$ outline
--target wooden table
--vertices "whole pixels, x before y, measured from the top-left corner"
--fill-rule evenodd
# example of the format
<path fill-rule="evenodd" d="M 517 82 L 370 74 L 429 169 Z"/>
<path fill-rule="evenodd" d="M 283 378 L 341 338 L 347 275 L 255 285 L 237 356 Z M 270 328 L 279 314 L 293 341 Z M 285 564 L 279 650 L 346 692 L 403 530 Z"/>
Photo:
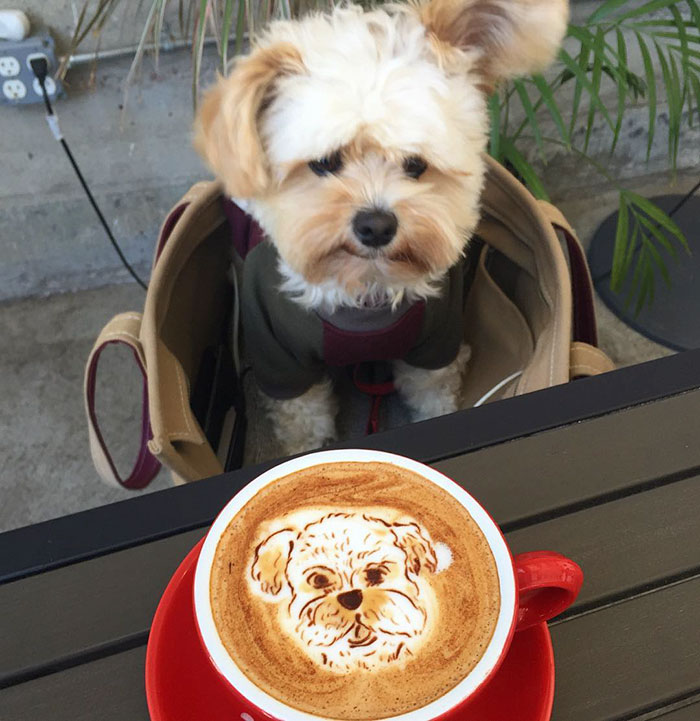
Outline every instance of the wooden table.
<path fill-rule="evenodd" d="M 559 721 L 696 721 L 700 715 L 700 350 L 368 438 L 363 445 L 402 453 L 430 462 L 462 484 L 490 510 L 504 530 L 513 550 L 556 549 L 577 560 L 587 577 L 576 605 L 551 625 L 557 668 L 554 720 Z M 52 720 L 148 721 L 144 691 L 144 658 L 149 626 L 159 597 L 173 571 L 225 501 L 259 470 L 245 470 L 0 535 L 0 713 L 1 721 Z"/>

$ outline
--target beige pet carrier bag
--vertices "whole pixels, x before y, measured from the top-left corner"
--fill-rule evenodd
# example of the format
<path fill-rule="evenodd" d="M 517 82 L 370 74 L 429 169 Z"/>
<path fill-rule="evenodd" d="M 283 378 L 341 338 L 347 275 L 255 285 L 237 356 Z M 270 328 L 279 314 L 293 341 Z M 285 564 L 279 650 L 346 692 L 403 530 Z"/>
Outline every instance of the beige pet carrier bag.
<path fill-rule="evenodd" d="M 237 300 L 231 284 L 230 269 L 233 252 L 248 240 L 235 236 L 252 232 L 250 218 L 233 205 L 237 216 L 232 219 L 229 201 L 225 201 L 219 183 L 203 182 L 196 184 L 171 211 L 161 230 L 143 313 L 133 312 L 118 314 L 106 325 L 93 347 L 85 372 L 85 399 L 92 456 L 99 475 L 106 480 L 129 488 L 142 488 L 150 482 L 162 463 L 170 469 L 175 481 L 192 481 L 223 472 L 223 466 L 193 412 L 191 397 L 205 350 L 221 342 Z M 466 295 L 465 339 L 473 349 L 465 383 L 465 407 L 562 384 L 576 377 L 598 374 L 613 369 L 612 363 L 597 347 L 591 280 L 585 257 L 573 231 L 558 209 L 546 202 L 535 200 L 525 187 L 496 162 L 489 160 L 481 223 L 477 235 L 483 245 L 472 268 L 473 276 Z M 124 343 L 132 349 L 144 379 L 140 453 L 128 478 L 121 479 L 101 434 L 95 410 L 98 360 L 106 345 Z"/>

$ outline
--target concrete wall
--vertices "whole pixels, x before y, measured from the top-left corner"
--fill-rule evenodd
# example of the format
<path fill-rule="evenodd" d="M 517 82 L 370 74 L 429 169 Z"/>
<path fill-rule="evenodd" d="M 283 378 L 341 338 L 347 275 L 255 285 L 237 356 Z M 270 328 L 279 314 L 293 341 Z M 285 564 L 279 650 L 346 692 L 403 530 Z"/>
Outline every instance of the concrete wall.
<path fill-rule="evenodd" d="M 189 145 L 192 114 L 189 61 L 186 51 L 163 56 L 158 76 L 145 71 L 142 82 L 131 90 L 127 112 L 122 112 L 123 97 L 122 82 L 128 70 L 129 61 L 110 62 L 100 66 L 93 85 L 88 68 L 69 73 L 67 97 L 56 103 L 62 131 L 127 257 L 143 275 L 148 273 L 158 227 L 168 210 L 189 187 L 207 174 Z M 62 149 L 49 132 L 41 105 L 0 108 L 0 159 L 0 299 L 89 287 L 128 278 L 85 196 Z"/>
<path fill-rule="evenodd" d="M 10 0 L 3 3 L 3 7 L 12 7 L 25 11 L 31 22 L 33 30 L 49 30 L 56 41 L 59 52 L 65 53 L 85 0 Z M 105 27 L 99 42 L 96 36 L 88 35 L 80 48 L 80 52 L 93 51 L 98 45 L 102 49 L 111 49 L 131 45 L 138 42 L 151 5 L 151 0 L 123 0 L 117 6 Z M 164 18 L 163 37 L 179 37 L 178 4 L 177 0 L 169 0 Z M 97 0 L 89 0 L 88 8 L 92 9 L 98 6 Z"/>
<path fill-rule="evenodd" d="M 63 133 L 128 260 L 145 276 L 149 272 L 156 232 L 168 210 L 194 182 L 208 176 L 189 143 L 192 118 L 191 65 L 189 50 L 162 53 L 157 73 L 152 58 L 145 58 L 140 80 L 131 88 L 125 111 L 123 85 L 132 59 L 126 58 L 77 67 L 67 73 L 65 97 L 55 103 Z M 112 249 L 61 148 L 48 131 L 42 105 L 0 108 L 0 300 L 96 286 L 129 278 Z M 47 29 L 55 36 L 58 53 L 65 52 L 82 0 L 13 0 L 13 5 L 26 11 L 32 20 L 32 31 Z M 105 50 L 137 43 L 150 2 L 144 2 L 139 13 L 135 0 L 123 1 L 105 29 L 99 47 Z M 177 2 L 172 2 L 164 24 L 166 38 L 178 36 Z M 216 53 L 206 52 L 205 76 L 212 77 Z M 79 51 L 94 50 L 97 41 L 89 36 Z"/>
<path fill-rule="evenodd" d="M 95 69 L 87 65 L 69 72 L 66 97 L 56 103 L 63 132 L 128 258 L 145 275 L 149 269 L 156 232 L 165 214 L 192 183 L 208 175 L 189 145 L 192 116 L 191 63 L 188 50 L 162 54 L 157 74 L 150 58 L 145 59 L 141 81 L 131 89 L 127 109 L 123 111 L 123 85 L 131 60 L 104 61 Z M 0 299 L 86 288 L 128 279 L 96 219 L 59 145 L 54 141 L 46 125 L 42 106 L 0 107 Z M 654 174 L 656 186 L 666 186 L 666 144 L 661 115 L 659 133 L 649 165 L 646 161 L 646 108 L 641 106 L 630 113 L 615 159 L 606 158 L 607 132 L 603 124 L 598 123 L 591 143 L 614 173 L 639 185 L 647 174 Z M 594 202 L 596 194 L 611 190 L 582 162 L 553 152 L 547 174 L 556 201 L 587 195 Z M 14 4 L 28 11 L 37 28 L 43 24 L 54 33 L 59 50 L 64 49 L 74 24 L 74 7 L 80 8 L 81 0 L 14 0 Z M 145 1 L 140 13 L 135 15 L 136 0 L 129 0 L 111 20 L 99 46 L 104 49 L 127 46 L 137 42 L 149 3 Z M 700 167 L 700 133 L 697 122 L 684 139 L 680 168 L 685 170 Z M 177 2 L 172 2 L 165 28 L 171 37 L 177 35 Z M 574 17 L 585 17 L 598 2 L 575 2 Z M 215 63 L 215 53 L 208 51 L 206 65 L 209 78 Z M 81 50 L 91 49 L 95 41 L 90 37 Z"/>

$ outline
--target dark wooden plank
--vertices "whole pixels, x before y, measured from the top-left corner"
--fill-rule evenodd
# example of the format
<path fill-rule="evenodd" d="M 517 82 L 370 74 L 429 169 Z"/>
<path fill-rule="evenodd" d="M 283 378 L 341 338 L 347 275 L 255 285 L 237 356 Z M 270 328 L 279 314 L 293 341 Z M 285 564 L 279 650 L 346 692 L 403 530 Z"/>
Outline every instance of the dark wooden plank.
<path fill-rule="evenodd" d="M 641 717 L 639 721 L 649 721 L 648 708 L 662 709 L 667 703 L 699 691 L 700 681 L 697 672 L 700 660 L 700 579 L 694 579 L 555 625 L 552 630 L 557 668 L 557 682 L 553 721 L 619 721 Z M 138 648 L 0 691 L 0 707 L 3 721 L 80 721 L 98 718 L 102 721 L 148 721 L 143 687 L 144 649 Z M 681 708 L 676 715 L 667 714 L 664 721 L 689 721 L 695 717 Z"/>
<path fill-rule="evenodd" d="M 4 721 L 149 721 L 145 693 L 144 671 L 145 646 L 118 654 L 0 691 L 0 717 Z"/>
<path fill-rule="evenodd" d="M 700 350 L 691 351 L 477 408 L 366 438 L 358 445 L 401 453 L 424 461 L 433 462 L 539 432 L 700 388 Z M 258 469 L 246 468 L 233 473 L 47 522 L 0 534 L 0 582 L 28 575 L 207 525 L 228 497 L 257 473 Z M 700 391 L 695 402 L 700 408 Z"/>
<path fill-rule="evenodd" d="M 194 531 L 135 548 L 129 549 L 12 583 L 0 587 L 0 606 L 2 613 L 0 640 L 0 687 L 73 663 L 76 656 L 96 650 L 106 645 L 129 641 L 131 636 L 146 635 L 159 599 L 167 583 L 184 556 L 203 535 L 203 531 Z"/>
<path fill-rule="evenodd" d="M 474 495 L 508 531 L 605 499 L 627 495 L 658 483 L 700 471 L 700 447 L 697 434 L 697 424 L 700 417 L 700 392 L 686 394 L 556 430 L 520 439 L 433 464 L 440 470 L 456 480 Z"/>
<path fill-rule="evenodd" d="M 632 721 L 656 721 L 657 718 L 660 721 L 698 721 L 700 718 L 700 701 L 697 700 L 692 703 L 688 704 L 681 702 L 681 705 L 669 711 L 663 709 L 654 716 L 647 713 L 646 718 L 638 717 Z"/>
<path fill-rule="evenodd" d="M 686 480 L 581 511 L 507 534 L 509 544 L 514 553 L 543 549 L 556 550 L 576 560 L 584 570 L 585 582 L 573 610 L 577 612 L 677 579 L 700 573 L 700 475 Z"/>
<path fill-rule="evenodd" d="M 553 624 L 552 632 L 557 670 L 557 677 L 553 721 L 610 721 L 630 718 L 698 691 L 700 684 L 700 576 L 576 618 Z"/>
<path fill-rule="evenodd" d="M 162 590 L 178 562 L 202 535 L 199 530 L 42 574 L 0 587 L 0 605 L 4 610 L 3 623 L 9 631 L 0 638 L 0 687 L 76 662 L 81 654 L 94 654 L 108 646 L 145 636 Z M 514 552 L 550 548 L 569 555 L 583 566 L 587 578 L 574 611 L 605 603 L 643 589 L 692 574 L 700 567 L 700 478 L 695 477 L 575 513 L 508 534 L 508 540 Z M 33 619 L 29 629 L 25 619 Z"/>

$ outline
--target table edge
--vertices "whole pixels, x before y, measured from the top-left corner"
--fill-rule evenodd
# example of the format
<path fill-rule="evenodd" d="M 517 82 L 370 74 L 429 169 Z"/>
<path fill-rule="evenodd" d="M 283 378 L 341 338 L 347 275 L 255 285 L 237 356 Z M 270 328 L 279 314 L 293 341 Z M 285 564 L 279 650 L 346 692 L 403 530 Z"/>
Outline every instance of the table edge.
<path fill-rule="evenodd" d="M 340 444 L 334 447 L 360 447 L 389 451 L 431 463 L 515 439 L 677 395 L 700 388 L 700 353 L 698 349 L 633 366 L 415 424 Z M 263 470 L 277 463 L 280 459 L 206 479 L 12 530 L 0 534 L 0 584 L 126 548 L 131 547 L 208 525 L 228 499 Z"/>

